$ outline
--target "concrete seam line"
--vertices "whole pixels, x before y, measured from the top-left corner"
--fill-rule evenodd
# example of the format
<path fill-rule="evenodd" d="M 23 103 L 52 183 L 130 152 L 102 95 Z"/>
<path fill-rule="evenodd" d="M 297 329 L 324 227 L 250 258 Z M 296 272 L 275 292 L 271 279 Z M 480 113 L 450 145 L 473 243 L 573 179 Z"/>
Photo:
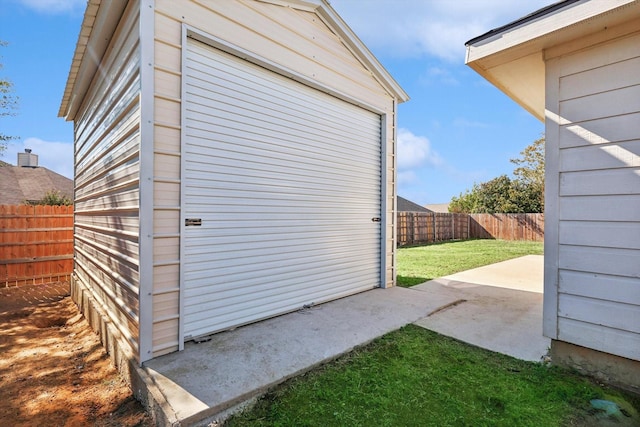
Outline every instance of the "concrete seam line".
<path fill-rule="evenodd" d="M 429 313 L 426 317 L 429 317 L 437 313 L 453 307 L 468 301 L 465 299 L 459 299 L 457 300 L 437 308 Z"/>

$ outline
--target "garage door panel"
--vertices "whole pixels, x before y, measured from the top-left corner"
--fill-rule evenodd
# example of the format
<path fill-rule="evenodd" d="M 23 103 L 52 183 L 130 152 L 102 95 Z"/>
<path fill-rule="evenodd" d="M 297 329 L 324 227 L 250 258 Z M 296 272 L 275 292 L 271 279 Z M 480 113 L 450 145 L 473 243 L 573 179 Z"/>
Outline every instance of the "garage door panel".
<path fill-rule="evenodd" d="M 226 310 L 219 313 L 220 319 L 217 325 L 220 330 L 225 330 L 273 317 L 275 312 L 280 311 L 284 313 L 294 311 L 302 308 L 291 298 L 289 303 L 282 305 L 283 296 L 277 296 L 267 303 L 262 300 L 257 301 L 259 304 L 247 304 L 240 310 L 231 309 L 227 304 Z M 315 305 L 351 295 L 355 292 L 362 292 L 370 289 L 368 286 L 361 289 L 355 289 L 348 287 L 337 288 L 329 292 L 319 292 L 309 296 Z M 207 330 L 210 326 L 210 317 L 205 314 L 198 319 L 194 319 L 192 326 L 194 330 Z M 210 311 L 205 307 L 196 312 L 205 313 Z"/>
<path fill-rule="evenodd" d="M 188 73 L 191 78 L 191 85 L 196 88 L 222 96 L 230 100 L 253 100 L 260 99 L 266 101 L 277 110 L 281 107 L 285 109 L 292 106 L 292 114 L 304 113 L 323 116 L 336 122 L 338 126 L 344 126 L 343 122 L 344 118 L 349 118 L 348 123 L 360 123 L 365 127 L 363 131 L 375 125 L 375 117 L 362 115 L 357 106 L 349 104 L 343 104 L 332 110 L 326 111 L 325 95 L 319 91 L 313 92 L 306 91 L 303 96 L 298 89 L 287 85 L 282 85 L 282 80 L 278 75 L 273 77 L 266 75 L 260 67 L 250 70 L 243 67 L 236 67 L 235 59 L 219 57 L 211 61 L 201 61 L 198 67 L 188 67 Z M 193 48 L 190 53 L 196 53 Z M 340 114 L 335 111 L 339 108 Z"/>
<path fill-rule="evenodd" d="M 299 289 L 292 286 L 286 293 L 280 294 L 267 293 L 257 295 L 251 294 L 250 298 L 223 300 L 223 304 L 202 304 L 197 308 L 198 316 L 193 318 L 194 322 L 202 322 L 204 327 L 208 321 L 207 312 L 215 311 L 222 319 L 226 328 L 244 324 L 248 321 L 254 321 L 254 317 L 261 319 L 268 317 L 272 317 L 272 311 L 279 310 L 281 306 L 287 311 L 291 311 L 301 309 L 294 300 L 302 297 L 311 298 L 308 306 L 319 304 L 328 300 L 334 299 L 336 293 L 339 298 L 354 293 L 349 287 L 335 288 L 330 291 L 319 291 L 310 295 L 307 289 Z M 283 305 L 283 301 L 290 301 L 290 303 Z M 368 288 L 364 288 L 360 291 L 368 290 Z"/>
<path fill-rule="evenodd" d="M 264 176 L 270 176 L 276 179 L 291 180 L 299 181 L 304 178 L 311 183 L 322 178 L 330 178 L 333 183 L 339 178 L 343 178 L 343 185 L 357 186 L 357 183 L 366 184 L 375 184 L 370 182 L 371 175 L 380 176 L 379 172 L 373 174 L 356 166 L 352 168 L 354 174 L 350 174 L 345 170 L 337 171 L 333 175 L 325 170 L 329 167 L 334 167 L 342 164 L 346 168 L 349 162 L 324 162 L 320 159 L 315 166 L 311 162 L 312 158 L 305 158 L 301 157 L 298 163 L 287 165 L 285 159 L 280 163 L 274 154 L 271 158 L 267 157 L 253 159 L 247 156 L 246 161 L 242 162 L 242 155 L 234 153 L 227 153 L 224 158 L 219 156 L 213 159 L 208 168 L 204 158 L 192 161 L 192 169 L 189 173 L 189 178 L 196 179 L 223 180 L 218 177 L 210 177 L 211 168 L 218 168 L 218 172 L 228 174 L 242 182 L 241 177 L 251 177 L 262 172 L 269 172 Z M 283 153 L 282 158 L 288 158 L 287 154 Z M 243 168 L 240 174 L 238 170 L 239 166 Z"/>
<path fill-rule="evenodd" d="M 314 304 L 320 302 L 316 299 L 329 296 L 335 291 L 340 292 L 347 290 L 352 286 L 348 284 L 341 287 L 327 289 L 322 286 L 323 282 L 331 279 L 331 274 L 313 276 L 314 280 L 306 281 L 304 287 L 299 286 L 299 282 L 295 279 L 284 281 L 282 285 L 278 287 L 278 292 L 274 292 L 272 286 L 267 286 L 262 283 L 254 284 L 239 289 L 235 287 L 231 289 L 218 288 L 215 296 L 210 292 L 194 292 L 189 300 L 194 302 L 187 307 L 197 308 L 198 314 L 193 317 L 194 320 L 205 319 L 209 316 L 207 312 L 212 310 L 219 314 L 228 314 L 255 306 L 255 310 L 263 310 L 262 304 L 270 301 L 282 304 L 281 300 L 290 300 L 303 297 L 310 300 L 309 304 Z M 366 271 L 361 271 L 359 275 L 354 273 L 349 276 L 352 280 L 357 280 Z M 361 290 L 369 290 L 368 286 Z M 376 279 L 371 275 L 370 280 Z M 297 305 L 296 309 L 302 308 Z"/>
<path fill-rule="evenodd" d="M 323 162 L 327 165 L 347 165 L 351 163 L 356 173 L 360 171 L 366 173 L 379 173 L 379 169 L 375 169 L 368 165 L 362 165 L 358 162 L 367 161 L 372 163 L 378 160 L 379 153 L 359 151 L 351 145 L 349 152 L 339 159 L 332 159 L 331 153 L 335 151 L 330 145 L 326 144 L 322 147 L 306 147 L 297 139 L 288 140 L 284 137 L 278 140 L 266 138 L 260 140 L 248 134 L 238 130 L 235 135 L 214 134 L 214 132 L 198 131 L 186 135 L 191 138 L 200 138 L 202 145 L 193 147 L 194 152 L 187 152 L 197 159 L 197 155 L 208 156 L 225 149 L 224 153 L 219 153 L 220 159 L 241 160 L 246 157 L 248 163 L 254 162 L 260 164 L 280 164 L 288 161 L 293 168 L 298 164 L 306 166 L 317 166 L 316 161 Z M 296 147 L 288 147 L 282 144 L 296 144 Z"/>
<path fill-rule="evenodd" d="M 339 138 L 340 131 L 349 129 L 349 124 L 357 126 L 349 131 L 356 135 L 365 137 L 373 135 L 371 127 L 376 121 L 359 115 L 355 115 L 351 109 L 327 110 L 310 102 L 296 104 L 294 99 L 278 98 L 270 94 L 262 94 L 257 91 L 247 91 L 243 94 L 243 87 L 230 85 L 229 87 L 222 88 L 214 84 L 198 85 L 197 89 L 204 92 L 214 88 L 211 92 L 212 96 L 228 98 L 228 102 L 223 103 L 225 110 L 235 113 L 242 117 L 261 117 L 263 121 L 270 123 L 272 119 L 290 119 L 279 123 L 288 128 L 295 128 L 296 124 L 305 125 L 310 115 L 322 115 L 326 123 L 333 127 L 327 132 Z M 201 111 L 204 115 L 217 116 L 217 112 L 211 108 L 207 102 L 208 98 L 195 92 L 189 96 L 190 106 L 190 111 Z M 291 108 L 297 108 L 284 117 L 281 111 L 274 109 L 285 105 Z M 308 123 L 309 129 L 313 131 L 322 131 L 323 127 L 319 124 L 313 123 Z M 236 104 L 241 102 L 242 108 Z"/>
<path fill-rule="evenodd" d="M 247 249 L 243 251 L 229 252 L 217 255 L 215 260 L 211 260 L 208 254 L 194 254 L 190 257 L 194 263 L 201 263 L 207 266 L 207 270 L 215 269 L 216 273 L 224 274 L 224 271 L 235 271 L 235 269 L 247 270 L 249 267 L 262 268 L 267 269 L 281 261 L 284 255 L 288 262 L 297 266 L 301 266 L 311 262 L 319 265 L 323 262 L 333 262 L 342 258 L 351 256 L 351 251 L 345 249 L 345 242 L 340 242 L 343 244 L 323 244 L 317 249 L 313 250 L 299 246 L 297 247 L 290 247 L 274 246 L 262 249 Z M 325 256 L 329 250 L 332 256 L 331 257 Z M 368 254 L 364 251 L 360 256 Z M 369 252 L 375 254 L 375 251 Z"/>
<path fill-rule="evenodd" d="M 204 148 L 212 146 L 207 141 L 222 143 L 227 142 L 229 137 L 237 136 L 238 141 L 228 141 L 233 144 L 237 142 L 243 143 L 236 150 L 246 147 L 255 147 L 258 143 L 276 144 L 280 146 L 301 151 L 322 152 L 328 152 L 344 146 L 346 141 L 352 150 L 345 155 L 352 153 L 370 156 L 372 161 L 379 161 L 378 152 L 371 147 L 358 142 L 354 134 L 349 142 L 344 140 L 344 135 L 310 128 L 308 124 L 304 123 L 294 126 L 290 123 L 285 127 L 273 121 L 266 121 L 254 116 L 235 117 L 236 120 L 229 119 L 227 115 L 222 113 L 218 115 L 207 114 L 203 108 L 198 111 L 189 112 L 192 116 L 188 123 L 188 136 L 194 136 L 203 138 L 200 146 Z M 297 145 L 293 147 L 284 144 L 288 142 L 293 142 Z M 367 137 L 376 137 L 375 133 Z"/>
<path fill-rule="evenodd" d="M 282 194 L 286 194 L 293 195 L 297 194 L 304 196 L 305 191 L 312 191 L 317 195 L 327 195 L 323 182 L 305 185 L 301 183 L 293 181 L 283 181 L 265 179 L 260 183 L 225 182 L 219 181 L 201 181 L 193 188 L 192 192 L 186 194 L 194 197 L 209 194 L 215 189 L 229 192 L 233 191 L 242 196 L 242 192 L 250 194 L 260 192 L 271 193 L 275 198 Z M 366 186 L 350 188 L 341 188 L 341 190 L 328 194 L 331 196 L 337 193 L 359 199 L 358 201 L 365 200 L 366 192 L 375 189 L 375 186 L 370 185 Z M 209 203 L 203 198 L 202 202 L 203 206 L 215 204 Z M 235 177 L 230 177 L 230 179 L 235 179 Z"/>
<path fill-rule="evenodd" d="M 381 216 L 381 118 L 376 114 L 197 42 L 189 40 L 184 70 L 185 102 L 182 194 L 184 218 L 201 218 L 201 227 L 182 227 L 183 325 L 185 339 L 234 327 L 301 308 L 306 304 L 323 302 L 380 286 L 381 223 L 371 219 Z"/>
<path fill-rule="evenodd" d="M 267 149 L 261 144 L 275 144 L 279 147 L 302 152 L 323 153 L 331 154 L 333 150 L 343 148 L 347 143 L 351 150 L 343 154 L 352 157 L 365 156 L 372 161 L 372 165 L 380 160 L 376 150 L 357 141 L 357 136 L 351 136 L 350 140 L 345 141 L 344 136 L 337 135 L 327 132 L 316 131 L 317 135 L 313 134 L 314 130 L 302 124 L 296 127 L 292 126 L 278 128 L 274 122 L 265 122 L 253 117 L 247 117 L 243 122 L 231 120 L 222 116 L 218 117 L 204 114 L 200 111 L 192 114 L 199 120 L 189 120 L 188 136 L 202 137 L 201 148 L 209 148 L 214 144 L 241 144 L 233 150 L 236 151 L 246 148 L 258 148 Z M 297 145 L 290 147 L 290 142 Z"/>
<path fill-rule="evenodd" d="M 308 276 L 301 285 L 300 278 L 300 270 L 294 270 L 287 272 L 280 272 L 277 290 L 273 288 L 273 283 L 264 281 L 264 276 L 255 275 L 254 272 L 248 272 L 241 277 L 231 277 L 215 285 L 215 293 L 210 291 L 210 285 L 203 276 L 195 283 L 201 285 L 188 291 L 188 306 L 217 301 L 224 305 L 228 304 L 222 301 L 231 298 L 244 299 L 261 292 L 266 293 L 293 296 L 292 291 L 308 294 L 312 291 L 319 291 L 321 287 L 328 292 L 332 290 L 323 285 L 326 281 L 334 279 L 335 275 L 334 270 L 329 266 L 316 266 L 304 271 Z M 345 277 L 354 280 L 360 280 L 364 276 L 374 281 L 375 275 L 365 266 L 359 265 L 355 260 L 343 263 Z M 352 284 L 345 281 L 342 286 L 352 286 Z"/>
<path fill-rule="evenodd" d="M 271 226 L 267 232 L 263 227 L 259 228 L 255 227 L 244 227 L 241 229 L 234 228 L 230 229 L 222 228 L 218 228 L 210 230 L 190 239 L 190 244 L 193 249 L 193 253 L 197 253 L 198 247 L 202 246 L 210 253 L 223 252 L 229 250 L 233 250 L 237 246 L 246 244 L 245 242 L 250 239 L 252 242 L 264 244 L 271 241 L 281 242 L 289 245 L 308 239 L 325 239 L 338 238 L 352 241 L 351 237 L 353 228 L 346 225 L 340 227 L 329 223 L 319 227 L 317 226 L 310 230 L 308 225 L 292 227 L 286 226 Z M 220 248 L 210 246 L 209 239 L 214 238 L 221 243 Z M 355 221 L 353 225 L 358 225 Z"/>
<path fill-rule="evenodd" d="M 347 251 L 336 251 L 332 252 L 326 251 L 320 256 L 298 251 L 295 255 L 287 254 L 277 259 L 281 262 L 265 261 L 258 259 L 252 260 L 246 257 L 238 258 L 234 260 L 226 260 L 226 262 L 208 261 L 187 265 L 189 271 L 184 277 L 189 278 L 201 277 L 216 283 L 211 277 L 212 272 L 222 283 L 222 276 L 229 275 L 234 275 L 238 278 L 260 277 L 269 274 L 268 281 L 278 280 L 278 275 L 294 272 L 301 274 L 300 280 L 306 280 L 303 272 L 312 269 L 322 270 L 329 269 L 336 271 L 344 267 L 350 267 L 367 261 L 374 251 L 359 251 L 357 257 Z M 204 275 L 207 271 L 209 276 Z"/>
<path fill-rule="evenodd" d="M 295 201 L 301 208 L 308 207 L 317 208 L 318 203 L 323 202 L 323 198 L 326 198 L 324 193 L 316 192 L 312 195 L 306 194 L 302 191 L 289 190 L 285 193 L 283 192 L 265 191 L 258 194 L 252 192 L 256 200 L 266 207 L 273 206 L 286 206 Z M 210 196 L 208 201 L 202 205 L 221 206 L 236 206 L 242 208 L 246 206 L 246 200 L 243 193 L 244 188 L 223 188 L 197 187 L 202 190 L 196 194 Z M 367 212 L 372 211 L 370 205 L 372 199 L 364 198 L 365 194 L 361 191 L 361 197 L 354 201 L 351 209 L 337 202 L 331 201 L 324 202 L 323 206 L 327 208 L 341 210 L 346 213 L 358 211 L 363 208 Z"/>
<path fill-rule="evenodd" d="M 231 301 L 237 302 L 246 299 L 258 299 L 273 294 L 273 285 L 258 278 L 248 278 L 218 285 L 215 294 L 209 291 L 208 286 L 203 280 L 201 287 L 190 290 L 189 295 L 190 306 L 201 305 L 206 305 L 209 309 L 222 308 L 226 310 L 228 306 L 232 306 Z M 308 294 L 320 289 L 325 281 L 331 280 L 338 284 L 342 283 L 345 287 L 354 280 L 358 280 L 362 275 L 369 276 L 371 280 L 376 279 L 369 269 L 360 267 L 345 275 L 341 281 L 335 281 L 333 275 L 329 272 L 324 271 L 316 272 L 310 271 L 314 274 L 301 285 L 300 280 L 300 272 L 292 272 L 289 278 L 283 279 L 278 284 L 279 293 L 289 296 L 293 296 L 297 292 Z"/>

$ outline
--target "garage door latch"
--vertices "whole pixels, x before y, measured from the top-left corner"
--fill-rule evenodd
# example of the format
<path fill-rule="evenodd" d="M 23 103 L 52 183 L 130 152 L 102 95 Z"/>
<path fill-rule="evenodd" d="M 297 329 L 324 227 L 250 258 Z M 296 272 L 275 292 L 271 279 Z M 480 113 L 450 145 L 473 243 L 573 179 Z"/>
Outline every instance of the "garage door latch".
<path fill-rule="evenodd" d="M 202 224 L 202 220 L 199 218 L 188 218 L 186 219 L 185 220 L 185 226 L 201 226 Z"/>
<path fill-rule="evenodd" d="M 381 222 L 381 218 L 379 217 L 375 217 L 371 219 L 373 220 L 371 221 L 376 222 Z"/>

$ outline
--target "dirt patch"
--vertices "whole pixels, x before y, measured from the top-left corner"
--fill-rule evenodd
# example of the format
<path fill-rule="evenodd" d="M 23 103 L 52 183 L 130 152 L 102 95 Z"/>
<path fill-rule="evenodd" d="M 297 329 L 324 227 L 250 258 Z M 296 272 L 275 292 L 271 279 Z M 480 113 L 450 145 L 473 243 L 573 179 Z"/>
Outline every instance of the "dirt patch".
<path fill-rule="evenodd" d="M 3 425 L 20 426 L 47 425 L 56 426 L 153 426 L 151 418 L 133 397 L 131 391 L 112 365 L 97 336 L 90 328 L 68 295 L 68 284 L 36 285 L 18 288 L 3 288 L 0 292 L 0 388 L 2 395 L 0 402 L 0 419 Z"/>

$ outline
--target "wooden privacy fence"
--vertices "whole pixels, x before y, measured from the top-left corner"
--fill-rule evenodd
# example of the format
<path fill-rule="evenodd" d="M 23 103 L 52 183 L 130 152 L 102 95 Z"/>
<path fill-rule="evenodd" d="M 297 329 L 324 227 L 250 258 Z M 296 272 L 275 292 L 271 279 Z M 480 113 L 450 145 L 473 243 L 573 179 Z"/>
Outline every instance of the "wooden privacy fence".
<path fill-rule="evenodd" d="M 399 246 L 460 239 L 469 239 L 469 220 L 467 214 L 442 213 L 424 212 L 399 212 L 397 218 L 397 240 Z"/>
<path fill-rule="evenodd" d="M 511 240 L 544 241 L 544 214 L 474 214 L 419 212 L 399 212 L 397 218 L 397 238 L 398 246 L 421 244 L 452 240 L 477 238 Z"/>
<path fill-rule="evenodd" d="M 510 240 L 544 241 L 544 214 L 538 213 L 532 213 L 528 214 L 470 214 L 470 224 L 469 228 L 470 238 L 480 238 Z"/>
<path fill-rule="evenodd" d="M 0 286 L 18 286 L 26 284 L 37 284 L 68 280 L 73 268 L 73 206 L 34 206 L 24 205 L 14 206 L 0 205 Z"/>

